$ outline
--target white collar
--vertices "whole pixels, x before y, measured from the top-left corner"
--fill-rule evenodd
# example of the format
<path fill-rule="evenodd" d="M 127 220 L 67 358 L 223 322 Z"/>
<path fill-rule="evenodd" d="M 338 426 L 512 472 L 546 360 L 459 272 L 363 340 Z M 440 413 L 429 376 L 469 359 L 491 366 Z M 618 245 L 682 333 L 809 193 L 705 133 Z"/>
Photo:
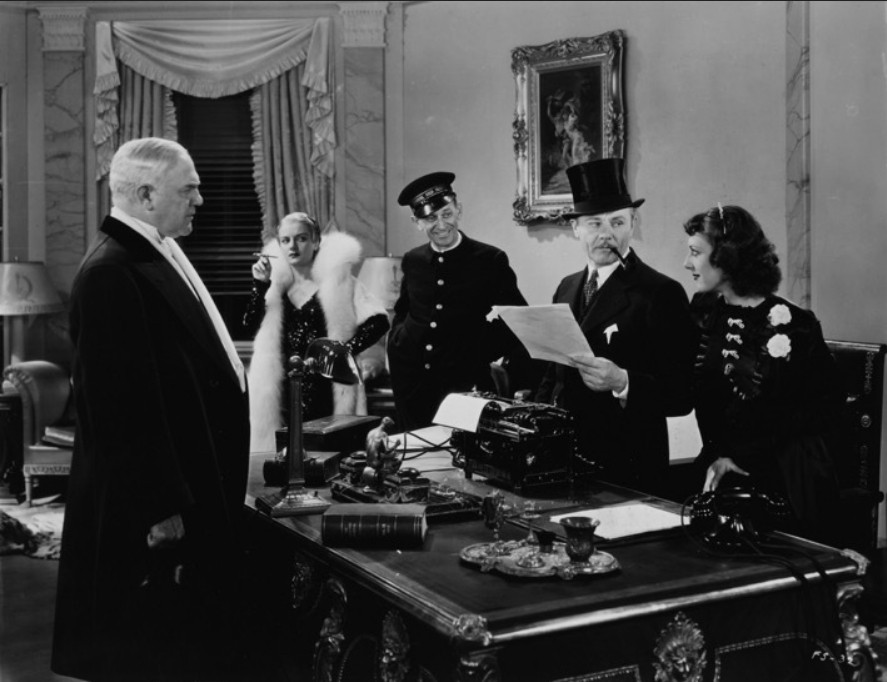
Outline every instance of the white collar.
<path fill-rule="evenodd" d="M 456 242 L 452 245 L 448 247 L 444 248 L 439 247 L 432 242 L 429 243 L 433 251 L 440 253 L 444 253 L 448 251 L 452 250 L 456 248 L 460 245 L 462 240 L 462 236 L 461 231 L 457 231 L 457 238 Z"/>
<path fill-rule="evenodd" d="M 617 268 L 621 267 L 621 262 L 617 260 L 614 262 L 604 266 L 596 267 L 590 263 L 587 266 L 589 278 L 593 270 L 597 270 L 598 276 L 598 288 L 600 288 L 609 277 L 615 272 Z M 623 257 L 627 257 L 628 252 L 625 253 Z"/>
<path fill-rule="evenodd" d="M 150 224 L 135 217 L 130 215 L 117 206 L 111 208 L 110 216 L 125 224 L 146 238 L 154 245 L 159 248 L 166 238 L 160 234 L 157 228 Z"/>

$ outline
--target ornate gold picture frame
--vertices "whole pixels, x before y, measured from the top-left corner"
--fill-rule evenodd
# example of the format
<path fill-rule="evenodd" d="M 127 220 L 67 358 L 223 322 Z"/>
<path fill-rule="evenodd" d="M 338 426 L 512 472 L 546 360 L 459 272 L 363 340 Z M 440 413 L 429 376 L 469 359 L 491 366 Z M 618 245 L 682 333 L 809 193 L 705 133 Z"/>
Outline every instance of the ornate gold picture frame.
<path fill-rule="evenodd" d="M 562 222 L 562 214 L 572 209 L 572 196 L 565 172 L 568 166 L 595 159 L 624 156 L 625 140 L 622 92 L 622 66 L 624 51 L 624 35 L 620 29 L 593 37 L 560 40 L 537 46 L 521 46 L 512 50 L 512 66 L 516 87 L 516 106 L 513 124 L 514 151 L 517 164 L 517 190 L 513 208 L 514 221 L 524 226 L 541 221 Z"/>

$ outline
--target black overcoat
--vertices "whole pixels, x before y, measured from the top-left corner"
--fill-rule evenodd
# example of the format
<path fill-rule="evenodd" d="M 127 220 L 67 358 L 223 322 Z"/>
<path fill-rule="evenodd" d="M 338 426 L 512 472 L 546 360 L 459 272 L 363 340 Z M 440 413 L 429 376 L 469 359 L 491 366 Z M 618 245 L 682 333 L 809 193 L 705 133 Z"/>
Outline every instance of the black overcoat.
<path fill-rule="evenodd" d="M 472 239 L 462 234 L 462 242 L 454 249 L 440 254 L 426 244 L 406 252 L 402 262 L 403 278 L 388 339 L 388 356 L 394 396 L 402 429 L 412 429 L 429 425 L 440 402 L 449 393 L 469 390 L 475 386 L 484 389 L 492 389 L 489 363 L 518 346 L 519 342 L 501 321 L 489 322 L 487 316 L 493 305 L 526 305 L 505 252 L 498 248 Z"/>
<path fill-rule="evenodd" d="M 242 553 L 239 523 L 245 495 L 249 450 L 248 399 L 202 304 L 163 256 L 142 236 L 118 220 L 107 218 L 75 277 L 70 305 L 70 331 L 75 350 L 72 373 L 78 423 L 66 508 L 59 575 L 52 668 L 58 673 L 93 680 L 160 679 L 160 669 L 177 671 L 165 679 L 175 679 L 190 666 L 213 676 L 207 656 L 229 666 L 234 647 Z M 186 537 L 176 550 L 149 551 L 145 540 L 151 526 L 177 513 L 183 516 Z M 182 585 L 171 585 L 171 565 L 183 563 Z M 181 636 L 189 636 L 193 646 L 179 647 Z"/>
<path fill-rule="evenodd" d="M 688 414 L 692 408 L 691 381 L 697 334 L 690 313 L 687 294 L 679 283 L 648 266 L 632 250 L 627 259 L 626 266 L 617 268 L 598 291 L 591 306 L 583 312 L 582 291 L 587 275 L 587 268 L 568 276 L 561 281 L 553 298 L 554 303 L 569 303 L 594 355 L 609 359 L 627 371 L 629 376 L 629 393 L 624 405 L 608 391 L 596 392 L 586 387 L 576 369 L 557 363 L 551 363 L 537 394 L 537 400 L 554 403 L 568 409 L 576 418 L 582 456 L 603 467 L 598 475 L 606 480 L 655 492 L 669 459 L 667 417 Z"/>

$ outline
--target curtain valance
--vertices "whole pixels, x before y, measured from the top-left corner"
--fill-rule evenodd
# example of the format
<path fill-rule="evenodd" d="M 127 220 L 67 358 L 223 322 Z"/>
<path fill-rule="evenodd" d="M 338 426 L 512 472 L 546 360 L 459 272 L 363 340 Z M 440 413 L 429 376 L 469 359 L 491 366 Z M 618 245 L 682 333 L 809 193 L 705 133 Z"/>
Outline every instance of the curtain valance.
<path fill-rule="evenodd" d="M 306 119 L 313 132 L 312 164 L 328 175 L 332 170 L 335 138 L 333 98 L 329 84 L 329 17 L 306 20 L 248 20 L 100 22 L 96 25 L 97 72 L 94 93 L 96 97 L 96 126 L 94 139 L 97 149 L 97 169 L 99 178 L 107 173 L 116 146 L 118 90 L 120 83 L 116 58 L 138 73 L 173 90 L 194 96 L 213 98 L 239 93 L 256 87 L 305 62 L 301 85 L 307 89 L 310 106 Z"/>

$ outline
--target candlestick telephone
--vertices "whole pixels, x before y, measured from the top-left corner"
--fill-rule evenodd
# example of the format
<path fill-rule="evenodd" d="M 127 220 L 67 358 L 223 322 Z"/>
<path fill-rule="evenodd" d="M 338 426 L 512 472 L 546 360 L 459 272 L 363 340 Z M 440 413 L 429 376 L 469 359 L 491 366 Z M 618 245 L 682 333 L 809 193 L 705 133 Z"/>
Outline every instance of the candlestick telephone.
<path fill-rule="evenodd" d="M 759 541 L 762 533 L 772 530 L 780 521 L 790 518 L 791 512 L 786 500 L 777 494 L 758 490 L 752 486 L 732 486 L 697 494 L 687 502 L 690 509 L 690 528 L 707 544 L 724 549 L 747 548 L 749 543 Z"/>

